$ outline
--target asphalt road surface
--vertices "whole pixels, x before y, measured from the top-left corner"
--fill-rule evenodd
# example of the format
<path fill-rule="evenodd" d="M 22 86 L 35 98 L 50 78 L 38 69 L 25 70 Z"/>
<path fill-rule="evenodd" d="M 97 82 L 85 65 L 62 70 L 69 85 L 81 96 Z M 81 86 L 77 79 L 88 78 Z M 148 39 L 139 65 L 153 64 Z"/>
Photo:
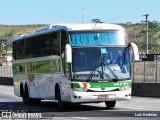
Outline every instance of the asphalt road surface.
<path fill-rule="evenodd" d="M 58 109 L 57 103 L 52 101 L 42 101 L 41 104 L 34 105 L 30 105 L 28 106 L 23 104 L 21 98 L 14 95 L 14 91 L 13 86 L 6 86 L 0 85 L 0 117 L 3 119 L 7 119 L 5 115 L 10 113 L 11 117 L 28 119 L 25 116 L 27 112 L 27 116 L 30 119 L 40 119 L 38 118 L 45 119 L 53 119 L 57 120 L 61 119 L 76 120 L 90 120 L 103 119 L 105 120 L 107 117 L 107 120 L 109 119 L 113 120 L 116 119 L 120 120 L 121 119 L 125 120 L 136 119 L 146 120 L 147 119 L 154 119 L 159 120 L 160 118 L 160 98 L 142 97 L 132 97 L 132 99 L 128 101 L 118 101 L 115 108 L 109 109 L 106 108 L 104 103 L 92 104 L 94 103 L 86 104 L 68 104 L 66 109 L 62 110 Z"/>

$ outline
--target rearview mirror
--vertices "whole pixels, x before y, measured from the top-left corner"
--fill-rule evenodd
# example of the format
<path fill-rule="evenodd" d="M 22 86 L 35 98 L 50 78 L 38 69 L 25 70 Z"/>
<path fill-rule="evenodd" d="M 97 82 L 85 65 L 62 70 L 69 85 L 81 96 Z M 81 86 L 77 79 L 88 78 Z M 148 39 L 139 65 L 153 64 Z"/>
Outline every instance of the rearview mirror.
<path fill-rule="evenodd" d="M 70 45 L 68 44 L 66 44 L 65 51 L 65 57 L 66 63 L 71 63 L 72 61 L 72 50 Z"/>
<path fill-rule="evenodd" d="M 130 46 L 132 49 L 133 53 L 134 61 L 139 61 L 139 53 L 137 45 L 135 43 L 131 42 L 130 45 Z"/>

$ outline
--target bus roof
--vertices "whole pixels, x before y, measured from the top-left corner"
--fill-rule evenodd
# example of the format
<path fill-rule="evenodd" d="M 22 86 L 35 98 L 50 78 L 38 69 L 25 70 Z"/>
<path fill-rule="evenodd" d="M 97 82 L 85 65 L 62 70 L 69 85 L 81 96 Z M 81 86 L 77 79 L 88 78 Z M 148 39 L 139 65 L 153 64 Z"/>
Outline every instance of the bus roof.
<path fill-rule="evenodd" d="M 74 31 L 89 30 L 118 30 L 123 29 L 123 27 L 119 25 L 113 24 L 99 23 L 92 23 L 88 24 L 84 23 L 82 24 L 62 24 L 62 25 L 67 27 L 68 31 Z"/>
<path fill-rule="evenodd" d="M 83 23 L 81 24 L 55 24 L 51 25 L 41 28 L 38 29 L 34 32 L 30 34 L 25 35 L 21 35 L 15 38 L 14 41 L 27 38 L 43 34 L 50 32 L 61 30 L 64 29 L 62 30 L 71 31 L 91 31 L 106 30 L 124 30 L 124 28 L 122 26 L 114 24 L 98 23 L 91 23 L 89 24 Z"/>

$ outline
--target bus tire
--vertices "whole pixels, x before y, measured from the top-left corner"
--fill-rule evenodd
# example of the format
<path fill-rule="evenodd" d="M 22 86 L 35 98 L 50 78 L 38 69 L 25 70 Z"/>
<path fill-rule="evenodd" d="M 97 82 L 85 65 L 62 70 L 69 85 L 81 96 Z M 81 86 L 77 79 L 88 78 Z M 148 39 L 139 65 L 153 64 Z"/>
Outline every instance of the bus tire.
<path fill-rule="evenodd" d="M 24 93 L 23 84 L 21 82 L 20 87 L 20 97 L 23 97 Z"/>
<path fill-rule="evenodd" d="M 24 104 L 28 105 L 33 104 L 40 104 L 41 103 L 41 99 L 39 99 L 29 98 L 28 89 L 27 85 L 25 85 L 25 91 L 23 88 L 23 84 L 20 88 L 20 94 L 22 98 Z"/>
<path fill-rule="evenodd" d="M 55 90 L 56 96 L 57 101 L 58 99 L 58 108 L 60 109 L 64 109 L 64 103 L 61 99 L 61 94 L 60 90 L 58 86 L 56 86 L 56 92 Z"/>
<path fill-rule="evenodd" d="M 23 84 L 21 88 L 20 86 L 21 90 L 21 96 L 24 104 L 28 104 L 27 103 L 25 95 L 25 92 L 23 86 Z"/>
<path fill-rule="evenodd" d="M 24 98 L 25 100 L 27 105 L 31 104 L 31 99 L 29 98 L 29 94 L 28 87 L 29 86 L 25 85 L 25 91 Z"/>
<path fill-rule="evenodd" d="M 58 95 L 58 107 L 59 109 L 63 109 L 64 108 L 64 104 L 61 99 L 61 94 L 59 90 L 57 97 Z"/>
<path fill-rule="evenodd" d="M 114 108 L 116 104 L 116 101 L 106 101 L 105 104 L 107 108 Z"/>

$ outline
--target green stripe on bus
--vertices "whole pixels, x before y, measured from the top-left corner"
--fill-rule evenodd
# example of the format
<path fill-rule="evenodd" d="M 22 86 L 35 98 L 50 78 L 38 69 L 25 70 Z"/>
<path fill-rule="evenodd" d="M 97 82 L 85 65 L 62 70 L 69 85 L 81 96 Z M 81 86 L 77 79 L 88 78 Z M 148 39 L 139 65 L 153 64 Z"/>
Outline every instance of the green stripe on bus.
<path fill-rule="evenodd" d="M 80 88 L 80 84 L 78 83 L 71 83 L 71 88 Z"/>
<path fill-rule="evenodd" d="M 97 82 L 99 83 L 95 82 L 90 82 L 88 83 L 86 82 L 88 84 L 90 85 L 90 88 L 94 88 L 109 87 L 120 87 L 131 86 L 132 85 L 132 81 L 130 80 L 126 81 L 122 81 L 114 82 Z M 79 84 L 85 83 L 85 82 L 75 82 L 71 83 L 71 88 L 79 88 L 82 86 Z"/>
<path fill-rule="evenodd" d="M 91 82 L 90 85 L 91 85 L 90 88 L 104 87 L 118 87 L 131 86 L 132 84 L 132 82 L 130 81 L 120 81 L 118 82 L 113 82 L 103 83 L 105 82 L 95 83 Z"/>
<path fill-rule="evenodd" d="M 44 73 L 54 73 L 63 71 L 61 69 L 61 59 L 50 59 L 52 60 L 37 61 L 30 62 L 14 63 L 13 66 L 13 74 L 29 74 Z"/>

